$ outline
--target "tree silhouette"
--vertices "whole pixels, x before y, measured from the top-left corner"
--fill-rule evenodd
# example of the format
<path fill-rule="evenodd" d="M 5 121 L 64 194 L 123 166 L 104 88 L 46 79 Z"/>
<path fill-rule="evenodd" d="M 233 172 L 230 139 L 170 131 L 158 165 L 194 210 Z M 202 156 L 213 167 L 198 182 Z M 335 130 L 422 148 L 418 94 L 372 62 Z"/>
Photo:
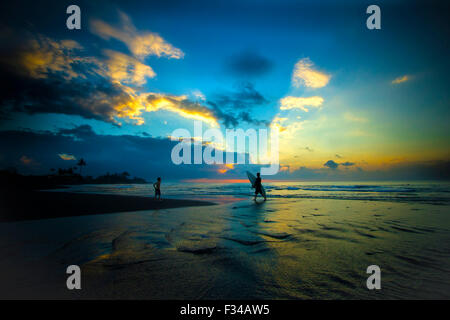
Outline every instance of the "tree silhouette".
<path fill-rule="evenodd" d="M 80 170 L 80 176 L 82 173 L 82 167 L 87 165 L 86 164 L 86 163 L 84 159 L 82 158 L 78 161 L 77 165 L 79 166 Z"/>

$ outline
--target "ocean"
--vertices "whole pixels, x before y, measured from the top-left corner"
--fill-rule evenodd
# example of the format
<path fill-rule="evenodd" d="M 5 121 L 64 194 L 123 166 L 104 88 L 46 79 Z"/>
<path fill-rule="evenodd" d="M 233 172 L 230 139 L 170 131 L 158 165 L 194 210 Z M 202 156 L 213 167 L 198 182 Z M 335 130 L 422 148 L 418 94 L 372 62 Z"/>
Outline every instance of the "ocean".
<path fill-rule="evenodd" d="M 265 182 L 264 186 L 269 198 L 318 199 L 357 200 L 403 202 L 437 204 L 448 205 L 450 200 L 450 183 L 446 182 Z M 223 200 L 230 199 L 246 199 L 254 193 L 249 183 L 220 183 L 162 182 L 162 192 L 165 197 L 173 198 Z M 93 193 L 147 196 L 153 197 L 154 193 L 152 184 L 117 184 L 113 185 L 88 185 L 68 186 L 69 189 L 63 191 Z"/>
<path fill-rule="evenodd" d="M 15 270 L 18 274 L 7 274 L 4 283 L 8 297 L 21 296 L 37 297 L 58 298 L 230 299 L 450 299 L 450 212 L 448 183 L 400 182 L 265 182 L 268 200 L 252 202 L 252 190 L 247 183 L 221 184 L 188 183 L 162 183 L 162 197 L 212 200 L 219 205 L 72 217 L 0 224 L 0 269 Z M 153 187 L 149 185 L 84 185 L 69 187 L 60 191 L 153 196 Z M 80 265 L 83 275 L 83 291 L 71 292 L 65 289 L 65 267 L 72 264 Z M 369 290 L 366 283 L 369 276 L 366 269 L 374 264 L 381 269 L 381 290 Z M 17 270 L 34 270 L 27 277 Z"/>

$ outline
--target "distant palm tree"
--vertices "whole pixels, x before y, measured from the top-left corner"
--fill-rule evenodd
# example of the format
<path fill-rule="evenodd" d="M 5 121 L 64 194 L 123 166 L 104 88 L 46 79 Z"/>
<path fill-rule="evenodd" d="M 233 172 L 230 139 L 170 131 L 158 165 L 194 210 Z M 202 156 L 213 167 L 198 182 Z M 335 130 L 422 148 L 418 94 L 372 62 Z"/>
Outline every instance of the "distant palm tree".
<path fill-rule="evenodd" d="M 78 161 L 77 165 L 79 166 L 80 170 L 80 176 L 82 173 L 82 167 L 87 165 L 86 164 L 86 163 L 84 159 L 82 158 Z"/>

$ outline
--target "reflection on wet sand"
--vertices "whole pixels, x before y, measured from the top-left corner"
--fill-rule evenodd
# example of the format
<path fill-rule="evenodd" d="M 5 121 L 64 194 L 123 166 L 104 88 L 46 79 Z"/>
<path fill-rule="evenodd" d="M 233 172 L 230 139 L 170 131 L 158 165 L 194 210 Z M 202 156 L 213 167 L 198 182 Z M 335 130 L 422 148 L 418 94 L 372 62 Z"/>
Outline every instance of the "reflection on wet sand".
<path fill-rule="evenodd" d="M 41 273 L 48 278 L 44 290 L 48 297 L 183 299 L 299 299 L 424 298 L 449 298 L 450 286 L 449 231 L 450 227 L 447 206 L 385 202 L 303 199 L 272 199 L 266 202 L 243 201 L 207 207 L 198 207 L 67 218 L 15 223 L 15 235 L 24 250 L 33 244 L 35 266 L 45 261 L 46 271 Z M 69 292 L 55 282 L 64 281 L 67 264 L 80 264 L 83 272 L 83 290 L 76 292 Z M 366 287 L 366 267 L 373 264 L 380 265 L 382 272 L 382 291 L 369 291 Z M 21 275 L 23 285 L 18 290 L 36 292 L 36 288 L 43 287 L 43 281 L 32 281 Z M 10 258 L 10 263 L 19 263 L 24 256 Z M 7 246 L 3 246 L 0 251 L 3 256 L 8 255 Z M 52 277 L 49 273 L 60 273 L 58 277 Z M 30 229 L 34 233 L 31 243 Z"/>

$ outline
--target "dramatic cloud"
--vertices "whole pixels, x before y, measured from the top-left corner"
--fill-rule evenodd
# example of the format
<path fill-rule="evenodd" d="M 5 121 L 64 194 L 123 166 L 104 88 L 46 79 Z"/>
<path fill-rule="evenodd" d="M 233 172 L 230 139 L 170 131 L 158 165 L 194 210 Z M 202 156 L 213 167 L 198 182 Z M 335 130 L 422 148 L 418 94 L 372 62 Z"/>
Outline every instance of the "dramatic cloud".
<path fill-rule="evenodd" d="M 353 166 L 356 164 L 352 162 L 342 162 L 344 163 L 340 163 L 340 165 L 348 167 L 349 166 Z"/>
<path fill-rule="evenodd" d="M 324 166 L 329 168 L 332 169 L 337 169 L 339 165 L 339 164 L 332 160 L 328 160 L 325 164 L 324 162 Z"/>
<path fill-rule="evenodd" d="M 11 167 L 17 167 L 20 173 L 29 174 L 43 174 L 50 173 L 50 169 L 73 167 L 74 163 L 64 160 L 60 157 L 56 156 L 63 147 L 68 155 L 76 155 L 86 160 L 87 166 L 83 169 L 84 174 L 96 176 L 101 174 L 127 171 L 133 176 L 139 176 L 151 181 L 160 175 L 164 179 L 184 179 L 217 177 L 219 169 L 227 169 L 226 176 L 233 175 L 240 177 L 246 177 L 245 170 L 256 170 L 255 166 L 247 165 L 232 166 L 199 164 L 195 165 L 184 164 L 176 165 L 172 162 L 171 155 L 172 149 L 178 142 L 165 138 L 158 138 L 130 135 L 106 135 L 94 133 L 90 127 L 86 126 L 59 130 L 59 132 L 9 131 L 0 131 L 0 149 L 3 155 L 0 159 L 0 170 Z M 82 134 L 89 132 L 93 133 L 78 140 L 75 135 Z M 62 134 L 63 133 L 72 133 L 72 135 Z"/>
<path fill-rule="evenodd" d="M 125 13 L 119 11 L 120 21 L 120 26 L 116 28 L 101 20 L 91 20 L 91 32 L 106 40 L 113 38 L 126 44 L 132 54 L 137 58 L 142 59 L 150 55 L 155 55 L 159 57 L 164 56 L 177 59 L 183 58 L 184 54 L 180 49 L 174 47 L 163 39 L 161 36 L 156 33 L 150 32 L 140 32 L 136 29 L 131 20 Z"/>
<path fill-rule="evenodd" d="M 260 76 L 269 72 L 272 68 L 273 64 L 271 61 L 255 52 L 247 51 L 229 58 L 227 65 L 231 72 L 239 76 Z"/>
<path fill-rule="evenodd" d="M 249 112 L 243 111 L 237 114 L 232 112 L 228 110 L 224 110 L 214 103 L 215 102 L 208 101 L 208 104 L 212 107 L 215 117 L 223 123 L 226 128 L 230 128 L 238 126 L 241 121 L 247 122 L 247 123 L 259 126 L 263 125 L 268 126 L 270 125 L 270 121 L 265 120 L 261 120 L 253 118 Z"/>
<path fill-rule="evenodd" d="M 402 76 L 398 77 L 391 82 L 393 84 L 398 84 L 411 80 L 411 77 L 407 75 Z"/>
<path fill-rule="evenodd" d="M 80 45 L 72 41 L 61 40 L 57 41 L 41 36 L 37 36 L 30 39 L 25 39 L 22 46 L 2 51 L 0 58 L 0 66 L 2 70 L 0 77 L 4 85 L 0 87 L 0 102 L 1 114 L 5 116 L 11 112 L 42 113 L 60 113 L 72 115 L 79 115 L 83 117 L 117 123 L 117 117 L 125 117 L 120 111 L 124 105 L 133 104 L 137 98 L 134 90 L 107 76 L 105 64 L 96 58 L 84 56 Z M 140 76 L 130 72 L 130 82 L 141 81 Z"/>
<path fill-rule="evenodd" d="M 292 76 L 292 86 L 297 87 L 303 86 L 313 88 L 320 88 L 326 86 L 330 80 L 331 76 L 325 73 L 313 69 L 313 64 L 309 58 L 305 58 L 298 61 L 295 66 Z"/>
<path fill-rule="evenodd" d="M 187 96 L 183 96 L 165 95 L 156 93 L 152 93 L 147 96 L 146 101 L 146 111 L 155 111 L 160 109 L 164 109 L 178 114 L 184 117 L 197 120 L 201 120 L 213 126 L 218 126 L 217 119 L 215 115 L 212 110 L 196 102 L 193 102 L 188 99 Z"/>
<path fill-rule="evenodd" d="M 253 107 L 258 105 L 262 105 L 268 103 L 268 102 L 261 93 L 256 90 L 251 82 L 242 82 L 237 85 L 237 91 L 229 93 L 216 94 L 212 101 L 216 105 L 221 108 L 233 110 L 240 109 L 249 109 Z"/>
<path fill-rule="evenodd" d="M 78 77 L 69 81 L 64 78 L 66 74 L 58 72 L 45 75 L 45 78 L 33 78 L 28 76 L 24 76 L 23 70 L 1 66 L 3 71 L 0 76 L 1 81 L 3 85 L 0 89 L 0 103 L 1 113 L 5 118 L 12 112 L 25 112 L 30 114 L 39 113 L 59 113 L 71 115 L 78 115 L 90 119 L 96 119 L 116 123 L 115 117 L 117 113 L 113 106 L 125 104 L 133 97 L 128 93 L 118 84 L 106 81 L 97 77 Z"/>
<path fill-rule="evenodd" d="M 208 103 L 212 108 L 217 118 L 220 119 L 227 128 L 231 127 L 235 127 L 239 124 L 239 120 L 238 117 L 228 112 L 225 112 L 217 105 L 214 102 L 208 101 Z"/>
<path fill-rule="evenodd" d="M 142 85 L 146 83 L 146 78 L 152 78 L 156 76 L 156 74 L 151 67 L 142 63 L 138 60 L 122 53 L 111 50 L 105 50 L 104 52 L 108 59 L 106 62 L 107 71 L 107 75 L 114 81 L 116 81 L 122 84 L 131 84 Z"/>
<path fill-rule="evenodd" d="M 259 92 L 255 89 L 253 84 L 249 82 L 242 82 L 237 85 L 237 89 L 236 92 L 216 94 L 213 98 L 207 102 L 213 109 L 216 117 L 222 121 L 226 127 L 234 127 L 238 125 L 240 121 L 242 121 L 256 125 L 267 125 L 271 122 L 269 121 L 254 119 L 248 110 L 256 106 L 261 106 L 270 102 Z"/>
<path fill-rule="evenodd" d="M 0 65 L 3 72 L 0 77 L 4 85 L 0 89 L 0 116 L 6 119 L 11 112 L 42 113 L 58 113 L 81 116 L 85 118 L 100 120 L 120 125 L 120 119 L 129 120 L 137 125 L 144 124 L 143 113 L 166 109 L 188 119 L 200 119 L 216 127 L 217 121 L 213 110 L 188 100 L 186 96 L 161 95 L 142 91 L 138 86 L 145 84 L 147 79 L 155 76 L 153 69 L 135 58 L 113 50 L 104 50 L 101 58 L 86 56 L 81 46 L 77 42 L 66 40 L 56 41 L 42 36 L 38 36 L 24 41 L 24 45 L 4 51 L 0 57 Z M 248 89 L 241 94 L 248 99 L 255 93 Z M 253 100 L 262 99 L 256 96 Z"/>
<path fill-rule="evenodd" d="M 263 126 L 269 126 L 271 121 L 254 119 L 249 112 L 242 111 L 244 112 L 239 113 L 238 118 L 241 120 L 250 124 L 253 124 L 259 126 L 265 125 Z"/>
<path fill-rule="evenodd" d="M 23 51 L 16 52 L 17 56 L 14 60 L 31 78 L 42 79 L 48 78 L 49 74 L 54 73 L 60 73 L 63 78 L 67 80 L 78 77 L 79 76 L 75 69 L 76 65 L 82 63 L 89 63 L 89 59 L 78 57 L 76 56 L 76 52 L 82 49 L 81 45 L 72 40 L 55 41 L 43 36 L 39 35 L 27 42 L 27 48 Z"/>
<path fill-rule="evenodd" d="M 280 102 L 280 110 L 299 109 L 304 110 L 302 111 L 308 112 L 309 109 L 306 107 L 319 107 L 323 104 L 324 100 L 321 96 L 305 97 L 307 98 L 301 97 L 288 96 L 286 97 L 281 99 Z"/>

